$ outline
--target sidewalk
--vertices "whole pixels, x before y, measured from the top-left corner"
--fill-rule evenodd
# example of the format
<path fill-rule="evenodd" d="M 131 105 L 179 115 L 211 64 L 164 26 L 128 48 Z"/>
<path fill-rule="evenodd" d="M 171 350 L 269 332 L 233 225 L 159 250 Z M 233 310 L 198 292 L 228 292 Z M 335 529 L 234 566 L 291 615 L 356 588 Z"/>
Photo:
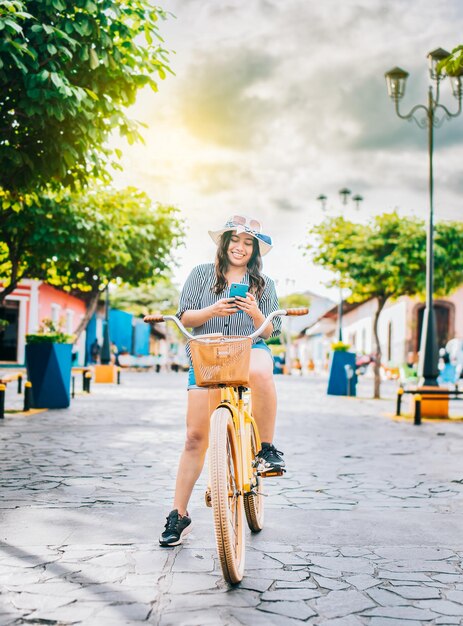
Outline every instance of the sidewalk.
<path fill-rule="evenodd" d="M 177 462 L 184 436 L 185 374 L 124 373 L 121 386 L 92 385 L 92 395 L 77 395 L 69 410 L 38 413 L 32 416 L 8 415 L 0 426 L 1 516 L 0 584 L 3 590 L 0 612 L 0 624 L 79 624 L 100 626 L 145 623 L 161 626 L 289 626 L 305 623 L 320 626 L 404 626 L 463 624 L 463 423 L 427 422 L 418 427 L 386 416 L 394 411 L 394 398 L 378 401 L 325 396 L 326 383 L 311 378 L 277 377 L 280 406 L 276 443 L 285 453 L 289 470 L 284 479 L 266 479 L 266 525 L 260 535 L 247 535 L 246 577 L 240 587 L 230 590 L 221 579 L 214 546 L 211 510 L 204 507 L 205 471 L 190 502 L 194 528 L 183 547 L 161 550 L 156 543 L 171 504 Z"/>

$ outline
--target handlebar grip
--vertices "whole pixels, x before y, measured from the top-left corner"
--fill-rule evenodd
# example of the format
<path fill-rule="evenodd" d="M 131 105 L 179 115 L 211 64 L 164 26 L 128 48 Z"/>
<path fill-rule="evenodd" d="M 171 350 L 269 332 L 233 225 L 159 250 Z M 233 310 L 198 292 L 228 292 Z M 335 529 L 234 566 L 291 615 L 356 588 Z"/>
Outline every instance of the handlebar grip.
<path fill-rule="evenodd" d="M 151 315 L 146 315 L 142 320 L 146 323 L 159 323 L 164 321 L 164 316 L 160 314 L 155 314 Z"/>
<path fill-rule="evenodd" d="M 291 308 L 286 310 L 286 314 L 289 316 L 299 316 L 306 315 L 309 311 L 310 310 L 306 307 L 303 307 L 299 308 Z"/>

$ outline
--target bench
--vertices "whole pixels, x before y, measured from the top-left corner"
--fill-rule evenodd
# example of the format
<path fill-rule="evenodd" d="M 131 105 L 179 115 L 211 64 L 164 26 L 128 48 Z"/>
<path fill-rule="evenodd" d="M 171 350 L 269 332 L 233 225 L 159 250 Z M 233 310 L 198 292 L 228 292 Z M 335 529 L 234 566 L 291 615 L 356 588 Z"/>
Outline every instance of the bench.
<path fill-rule="evenodd" d="M 421 425 L 422 409 L 422 402 L 435 401 L 447 401 L 447 407 L 449 400 L 459 400 L 463 399 L 463 393 L 456 384 L 454 389 L 445 389 L 437 387 L 431 387 L 411 389 L 405 389 L 401 387 L 398 389 L 397 394 L 396 415 L 401 416 L 401 410 L 402 396 L 405 394 L 410 394 L 414 396 L 414 425 Z"/>

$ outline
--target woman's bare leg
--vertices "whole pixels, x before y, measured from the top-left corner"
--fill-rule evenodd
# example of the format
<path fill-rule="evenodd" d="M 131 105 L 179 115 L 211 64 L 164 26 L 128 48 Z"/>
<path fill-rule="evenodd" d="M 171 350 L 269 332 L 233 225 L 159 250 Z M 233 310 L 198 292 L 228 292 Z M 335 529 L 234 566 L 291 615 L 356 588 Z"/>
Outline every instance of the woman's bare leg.
<path fill-rule="evenodd" d="M 180 458 L 177 474 L 173 508 L 178 510 L 180 515 L 185 515 L 193 488 L 201 473 L 208 446 L 208 442 L 210 422 L 210 415 L 220 399 L 219 393 L 216 389 L 208 394 L 208 390 L 192 389 L 188 391 L 188 401 L 186 421 L 186 437 L 184 449 Z"/>
<path fill-rule="evenodd" d="M 271 358 L 265 349 L 251 349 L 251 355 L 250 378 L 250 385 L 252 392 L 252 407 L 253 415 L 258 427 L 260 436 L 262 442 L 272 443 L 274 435 L 277 406 L 277 399 L 275 385 L 273 377 L 273 363 Z"/>

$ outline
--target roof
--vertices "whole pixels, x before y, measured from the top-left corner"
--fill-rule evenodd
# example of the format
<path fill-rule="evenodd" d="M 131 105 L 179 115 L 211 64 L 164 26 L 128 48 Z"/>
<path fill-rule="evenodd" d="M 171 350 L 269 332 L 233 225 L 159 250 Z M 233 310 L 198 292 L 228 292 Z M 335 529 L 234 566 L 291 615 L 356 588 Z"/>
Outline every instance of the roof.
<path fill-rule="evenodd" d="M 327 327 L 326 329 L 320 330 L 315 329 L 315 332 L 310 332 L 314 327 L 323 328 L 318 326 L 318 324 L 323 321 L 337 322 L 339 311 L 339 303 L 333 305 L 332 301 L 330 301 L 332 306 L 324 311 L 315 319 L 313 321 L 309 320 L 309 322 L 302 331 L 301 334 L 312 335 L 322 332 L 330 332 L 331 328 Z M 343 314 L 346 314 L 362 305 L 367 301 L 351 303 L 343 300 L 342 304 L 343 308 Z"/>

